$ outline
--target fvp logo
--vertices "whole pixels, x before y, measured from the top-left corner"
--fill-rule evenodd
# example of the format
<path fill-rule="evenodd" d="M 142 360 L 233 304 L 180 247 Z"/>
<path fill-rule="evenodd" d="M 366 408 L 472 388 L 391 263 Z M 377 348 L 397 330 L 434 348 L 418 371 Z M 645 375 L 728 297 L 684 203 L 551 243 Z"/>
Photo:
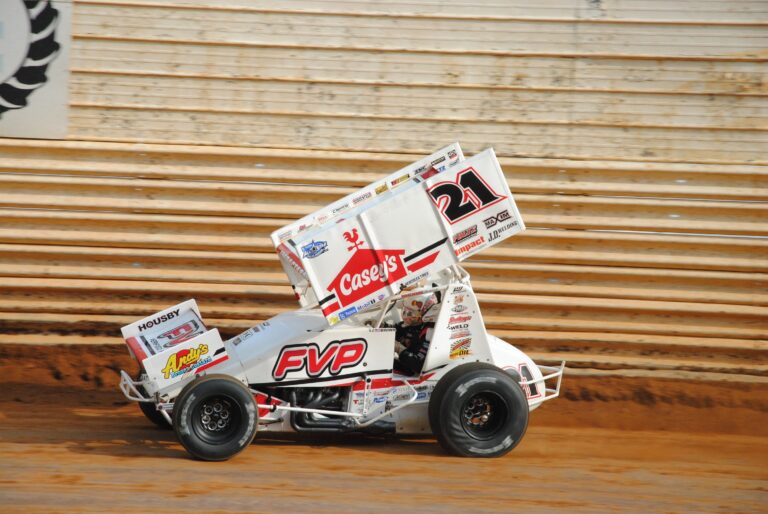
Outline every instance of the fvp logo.
<path fill-rule="evenodd" d="M 332 376 L 340 374 L 342 370 L 356 366 L 361 362 L 367 352 L 367 343 L 365 339 L 350 339 L 346 340 L 333 341 L 321 351 L 319 346 L 315 343 L 291 345 L 285 346 L 281 351 L 272 372 L 273 377 L 277 382 L 285 379 L 288 373 L 306 370 L 306 375 L 312 378 L 318 377 L 327 372 Z"/>
<path fill-rule="evenodd" d="M 6 111 L 26 107 L 28 95 L 47 82 L 46 72 L 50 63 L 56 58 L 60 48 L 55 39 L 55 33 L 59 16 L 58 11 L 52 7 L 49 0 L 1 0 L 0 5 L 0 116 Z"/>

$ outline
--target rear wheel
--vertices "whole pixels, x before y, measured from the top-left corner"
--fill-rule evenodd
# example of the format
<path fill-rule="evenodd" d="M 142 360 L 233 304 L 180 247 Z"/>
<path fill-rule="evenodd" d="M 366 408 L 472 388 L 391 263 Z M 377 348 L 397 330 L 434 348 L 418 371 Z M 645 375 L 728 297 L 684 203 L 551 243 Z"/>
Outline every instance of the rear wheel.
<path fill-rule="evenodd" d="M 154 402 L 137 402 L 141 411 L 147 419 L 157 426 L 164 429 L 170 429 L 171 425 L 162 413 L 158 411 Z M 142 386 L 136 387 L 143 396 L 146 394 Z M 137 380 L 140 382 L 146 377 L 142 373 Z"/>
<path fill-rule="evenodd" d="M 526 397 L 521 387 L 509 374 L 494 366 L 482 363 L 471 363 L 457 367 L 440 380 L 430 400 L 429 409 L 430 425 L 442 447 L 454 455 L 477 457 L 495 457 L 505 455 L 520 442 L 527 428 L 529 409 Z"/>
<path fill-rule="evenodd" d="M 161 412 L 157 409 L 155 404 L 151 402 L 139 402 L 139 407 L 144 416 L 153 423 L 157 426 L 164 429 L 170 429 L 171 425 Z"/>
<path fill-rule="evenodd" d="M 245 449 L 252 441 L 257 431 L 258 415 L 253 395 L 242 383 L 230 377 L 222 375 L 210 375 L 191 383 L 184 388 L 174 403 L 173 417 L 174 425 L 178 439 L 188 452 L 194 457 L 202 460 L 219 461 L 228 459 Z"/>

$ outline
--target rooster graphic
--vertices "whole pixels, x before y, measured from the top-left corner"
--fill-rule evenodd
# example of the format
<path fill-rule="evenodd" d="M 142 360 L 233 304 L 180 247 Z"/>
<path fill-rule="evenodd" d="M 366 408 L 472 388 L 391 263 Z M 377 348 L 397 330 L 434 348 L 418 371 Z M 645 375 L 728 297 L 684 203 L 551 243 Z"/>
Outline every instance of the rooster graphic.
<path fill-rule="evenodd" d="M 359 247 L 365 243 L 362 241 L 358 241 L 359 237 L 358 232 L 356 227 L 350 231 L 344 232 L 343 235 L 344 239 L 351 244 L 347 249 L 351 251 L 356 251 Z"/>

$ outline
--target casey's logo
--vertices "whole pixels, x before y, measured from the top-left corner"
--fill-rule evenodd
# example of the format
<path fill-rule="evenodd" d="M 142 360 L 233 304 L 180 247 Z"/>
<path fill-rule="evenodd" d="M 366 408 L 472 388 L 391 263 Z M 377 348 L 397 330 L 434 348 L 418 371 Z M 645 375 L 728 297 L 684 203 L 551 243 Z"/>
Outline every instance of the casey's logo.
<path fill-rule="evenodd" d="M 168 360 L 165 366 L 162 370 L 165 379 L 175 376 L 181 373 L 192 369 L 197 362 L 200 361 L 201 357 L 207 354 L 209 350 L 207 345 L 201 344 L 196 348 L 190 348 L 181 350 L 169 356 Z"/>
<path fill-rule="evenodd" d="M 351 245 L 346 248 L 354 254 L 327 288 L 335 292 L 341 307 L 349 305 L 378 291 L 386 285 L 394 283 L 405 277 L 408 273 L 402 261 L 404 250 L 383 250 L 363 249 L 364 241 L 360 241 L 357 229 L 343 233 L 344 239 Z"/>

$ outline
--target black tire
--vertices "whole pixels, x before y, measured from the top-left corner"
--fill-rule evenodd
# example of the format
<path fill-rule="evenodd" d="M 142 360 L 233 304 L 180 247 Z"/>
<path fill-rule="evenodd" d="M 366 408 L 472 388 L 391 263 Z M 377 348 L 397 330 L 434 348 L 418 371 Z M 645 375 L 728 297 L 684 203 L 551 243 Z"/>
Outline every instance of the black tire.
<path fill-rule="evenodd" d="M 231 377 L 224 375 L 208 375 L 187 385 L 174 402 L 173 417 L 173 425 L 179 440 L 186 450 L 195 458 L 208 461 L 220 461 L 229 459 L 249 446 L 256 434 L 258 422 L 258 412 L 252 395 L 245 385 Z"/>
<path fill-rule="evenodd" d="M 139 407 L 144 416 L 154 424 L 159 427 L 163 429 L 170 429 L 171 425 L 161 412 L 156 409 L 156 405 L 151 402 L 139 402 Z"/>
<path fill-rule="evenodd" d="M 513 376 L 497 367 L 484 363 L 469 363 L 453 369 L 439 381 L 430 399 L 429 408 L 430 425 L 441 446 L 451 454 L 468 457 L 498 457 L 510 452 L 522 439 L 528 426 L 529 408 L 525 393 Z"/>
<path fill-rule="evenodd" d="M 137 402 L 141 411 L 147 419 L 157 426 L 164 429 L 170 429 L 171 425 L 168 421 L 156 408 L 155 402 Z M 137 388 L 142 395 L 146 394 L 142 386 L 138 386 Z M 146 377 L 142 373 L 136 381 L 141 381 Z"/>

